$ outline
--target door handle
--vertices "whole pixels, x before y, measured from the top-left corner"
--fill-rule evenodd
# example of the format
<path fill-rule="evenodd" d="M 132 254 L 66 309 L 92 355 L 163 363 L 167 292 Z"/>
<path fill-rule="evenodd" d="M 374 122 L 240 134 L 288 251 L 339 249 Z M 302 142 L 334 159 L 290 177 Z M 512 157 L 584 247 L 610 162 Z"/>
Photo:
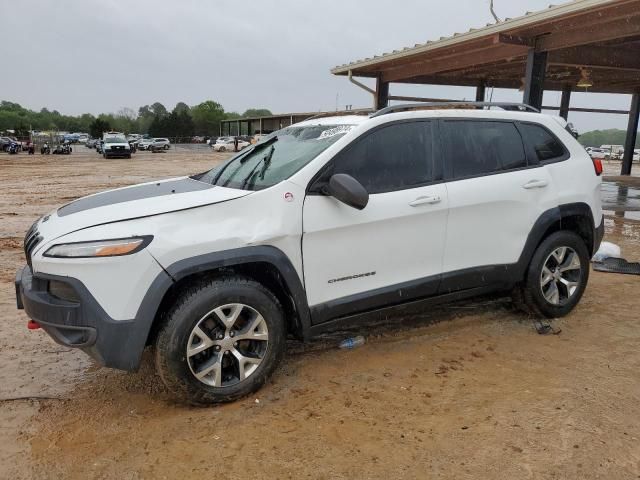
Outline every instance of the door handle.
<path fill-rule="evenodd" d="M 409 206 L 416 207 L 421 205 L 430 204 L 436 204 L 441 202 L 441 197 L 438 195 L 432 195 L 430 196 L 422 196 L 417 198 L 408 204 L 411 205 Z"/>
<path fill-rule="evenodd" d="M 527 189 L 543 188 L 547 186 L 548 182 L 545 180 L 531 180 L 522 186 L 522 188 Z"/>

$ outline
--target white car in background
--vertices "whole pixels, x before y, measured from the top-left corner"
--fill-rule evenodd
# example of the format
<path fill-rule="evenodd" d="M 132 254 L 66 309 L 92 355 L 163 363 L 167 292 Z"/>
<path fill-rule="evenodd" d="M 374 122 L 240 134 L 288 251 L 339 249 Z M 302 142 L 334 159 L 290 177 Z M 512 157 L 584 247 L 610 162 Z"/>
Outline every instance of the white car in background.
<path fill-rule="evenodd" d="M 610 156 L 610 152 L 602 149 L 600 148 L 590 147 L 586 149 L 589 156 L 593 159 L 604 159 Z"/>
<path fill-rule="evenodd" d="M 233 137 L 225 137 L 219 139 L 212 147 L 214 151 L 221 152 L 230 151 L 234 151 L 235 147 L 234 142 L 235 141 Z M 243 149 L 250 145 L 250 143 L 243 140 L 238 139 L 238 145 L 237 147 L 238 151 Z"/>
<path fill-rule="evenodd" d="M 138 141 L 137 148 L 140 150 L 147 150 L 150 144 L 153 143 L 154 138 L 143 138 Z"/>
<path fill-rule="evenodd" d="M 170 147 L 170 143 L 169 139 L 162 137 L 158 137 L 160 138 L 153 138 L 147 148 L 148 150 L 155 149 L 161 149 L 168 150 Z"/>
<path fill-rule="evenodd" d="M 103 158 L 107 159 L 112 158 L 131 158 L 131 148 L 124 134 L 116 132 L 108 132 L 103 135 L 103 141 L 104 143 L 102 149 Z"/>

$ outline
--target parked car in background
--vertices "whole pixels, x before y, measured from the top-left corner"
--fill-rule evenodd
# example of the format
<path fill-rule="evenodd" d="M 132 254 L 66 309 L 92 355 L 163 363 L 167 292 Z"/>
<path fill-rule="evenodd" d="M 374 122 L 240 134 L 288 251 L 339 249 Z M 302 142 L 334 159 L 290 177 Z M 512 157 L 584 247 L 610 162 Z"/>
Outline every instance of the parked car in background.
<path fill-rule="evenodd" d="M 91 138 L 86 141 L 85 146 L 88 148 L 95 148 L 96 146 L 97 140 L 95 139 L 91 139 Z"/>
<path fill-rule="evenodd" d="M 9 147 L 13 142 L 13 141 L 10 137 L 2 136 L 4 137 L 0 137 L 0 150 L 5 152 L 8 151 Z"/>
<path fill-rule="evenodd" d="M 212 138 L 209 143 L 212 148 L 216 143 L 226 143 L 231 139 L 233 139 L 233 137 L 229 136 L 224 136 L 220 137 L 212 137 Z"/>
<path fill-rule="evenodd" d="M 104 145 L 103 146 L 103 156 L 105 159 L 114 158 L 131 158 L 131 148 L 126 138 L 123 134 L 115 133 L 108 133 L 103 136 Z"/>
<path fill-rule="evenodd" d="M 137 148 L 140 150 L 147 150 L 150 144 L 153 143 L 153 138 L 143 138 L 139 140 L 138 139 Z"/>
<path fill-rule="evenodd" d="M 606 156 L 610 155 L 610 152 L 604 150 L 600 148 L 592 147 L 587 147 L 587 152 L 592 159 L 605 159 Z"/>
<path fill-rule="evenodd" d="M 166 138 L 162 137 L 158 137 L 160 138 L 153 138 L 149 145 L 146 149 L 161 149 L 168 150 L 170 147 L 170 141 Z"/>
<path fill-rule="evenodd" d="M 212 147 L 214 151 L 222 152 L 229 151 L 234 151 L 235 147 L 234 138 L 228 136 L 222 143 L 220 138 Z M 243 149 L 250 145 L 250 143 L 244 140 L 238 139 L 238 145 L 237 147 L 238 151 Z"/>

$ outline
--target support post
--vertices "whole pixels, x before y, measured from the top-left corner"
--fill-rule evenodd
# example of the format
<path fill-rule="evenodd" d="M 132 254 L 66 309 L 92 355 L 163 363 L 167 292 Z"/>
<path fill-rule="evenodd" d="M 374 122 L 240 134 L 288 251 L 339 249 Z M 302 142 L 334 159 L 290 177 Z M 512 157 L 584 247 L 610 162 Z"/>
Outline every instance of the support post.
<path fill-rule="evenodd" d="M 628 125 L 621 171 L 621 175 L 631 175 L 633 156 L 637 138 L 640 115 L 640 92 L 636 92 L 632 97 L 631 107 L 630 109 Z"/>
<path fill-rule="evenodd" d="M 236 136 L 240 136 L 240 130 L 241 126 L 240 124 L 240 120 L 237 120 L 237 127 Z"/>
<path fill-rule="evenodd" d="M 259 132 L 261 136 L 263 132 L 263 122 L 262 118 L 260 118 L 259 123 Z"/>
<path fill-rule="evenodd" d="M 563 88 L 562 92 L 560 108 L 560 116 L 566 120 L 568 120 L 568 116 L 569 112 L 572 89 L 571 85 L 567 84 Z"/>
<path fill-rule="evenodd" d="M 476 88 L 476 101 L 479 102 L 483 102 L 485 101 L 486 93 L 486 82 L 485 80 L 481 80 Z"/>
<path fill-rule="evenodd" d="M 548 53 L 546 52 L 536 52 L 533 48 L 529 50 L 526 67 L 525 82 L 525 88 L 523 102 L 537 109 L 541 109 L 544 90 L 544 85 Z"/>
<path fill-rule="evenodd" d="M 384 108 L 388 106 L 389 96 L 389 83 L 382 80 L 382 76 L 379 75 L 376 82 L 376 88 L 374 110 L 378 110 Z"/>

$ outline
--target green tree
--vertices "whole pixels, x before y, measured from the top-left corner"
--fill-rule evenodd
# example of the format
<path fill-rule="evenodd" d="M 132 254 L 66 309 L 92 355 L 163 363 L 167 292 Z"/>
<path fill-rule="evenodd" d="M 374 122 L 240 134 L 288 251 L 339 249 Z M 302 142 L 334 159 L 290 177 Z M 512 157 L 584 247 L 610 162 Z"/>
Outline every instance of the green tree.
<path fill-rule="evenodd" d="M 103 133 L 111 130 L 111 126 L 108 121 L 100 117 L 93 121 L 90 125 L 89 131 L 90 135 L 94 138 L 101 138 Z"/>
<path fill-rule="evenodd" d="M 167 116 L 168 112 L 165 106 L 159 102 L 154 102 L 150 107 L 151 112 L 155 115 L 160 117 Z"/>
<path fill-rule="evenodd" d="M 195 133 L 199 135 L 215 135 L 219 132 L 220 126 L 220 122 L 225 119 L 225 115 L 224 108 L 218 103 L 210 99 L 191 108 L 191 114 L 193 121 Z"/>
<path fill-rule="evenodd" d="M 242 117 L 258 117 L 269 116 L 273 115 L 271 111 L 267 109 L 247 109 L 242 115 Z"/>

